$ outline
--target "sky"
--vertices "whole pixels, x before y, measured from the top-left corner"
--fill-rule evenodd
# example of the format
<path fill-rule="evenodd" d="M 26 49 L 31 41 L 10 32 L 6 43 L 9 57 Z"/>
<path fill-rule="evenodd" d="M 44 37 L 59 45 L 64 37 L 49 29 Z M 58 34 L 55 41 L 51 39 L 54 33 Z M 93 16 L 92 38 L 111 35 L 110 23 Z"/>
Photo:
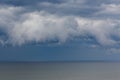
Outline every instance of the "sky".
<path fill-rule="evenodd" d="M 120 4 L 120 0 L 0 0 L 0 61 L 84 61 L 84 60 L 88 61 L 92 60 L 97 61 L 97 60 L 108 61 L 113 61 L 111 60 L 119 61 L 120 59 Z"/>

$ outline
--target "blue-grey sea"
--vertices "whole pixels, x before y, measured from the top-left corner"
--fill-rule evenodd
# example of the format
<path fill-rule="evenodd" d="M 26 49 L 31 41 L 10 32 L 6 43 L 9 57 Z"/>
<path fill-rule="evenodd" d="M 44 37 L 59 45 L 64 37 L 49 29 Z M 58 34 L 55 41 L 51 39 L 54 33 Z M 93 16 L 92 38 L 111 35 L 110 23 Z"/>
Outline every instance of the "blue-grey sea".
<path fill-rule="evenodd" d="M 34 63 L 24 63 L 20 62 L 22 63 L 0 63 L 0 80 L 120 80 L 120 63 L 118 62 L 48 62 Z"/>

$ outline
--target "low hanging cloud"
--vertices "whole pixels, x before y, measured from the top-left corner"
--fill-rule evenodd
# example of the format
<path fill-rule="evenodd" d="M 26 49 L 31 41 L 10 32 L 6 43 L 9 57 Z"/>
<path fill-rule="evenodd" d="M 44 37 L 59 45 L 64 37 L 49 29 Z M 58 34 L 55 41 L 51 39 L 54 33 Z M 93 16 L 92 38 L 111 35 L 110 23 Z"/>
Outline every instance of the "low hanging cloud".
<path fill-rule="evenodd" d="M 49 3 L 45 2 L 41 3 L 38 5 L 43 7 L 43 9 L 33 10 L 28 10 L 28 7 L 17 6 L 7 5 L 1 5 L 0 8 L 0 43 L 3 45 L 9 44 L 14 45 L 20 45 L 27 44 L 32 42 L 39 43 L 54 41 L 58 41 L 59 43 L 63 43 L 70 40 L 74 40 L 74 39 L 79 37 L 84 38 L 90 38 L 87 36 L 93 37 L 99 45 L 106 46 L 111 46 L 118 45 L 120 44 L 119 39 L 120 41 L 120 20 L 116 18 L 101 18 L 97 15 L 111 14 L 111 15 L 115 14 L 119 15 L 119 13 L 117 11 L 119 6 L 117 6 L 110 4 L 103 4 L 96 8 L 96 9 L 100 10 L 98 12 L 94 12 L 92 15 L 96 14 L 94 15 L 96 16 L 92 18 L 88 17 L 84 17 L 79 15 L 66 15 L 68 14 L 63 15 L 59 15 L 58 12 L 54 13 L 52 13 L 49 11 L 45 9 L 45 5 L 49 10 L 51 9 L 47 7 L 53 6 L 55 6 L 51 8 L 58 7 L 56 8 L 60 10 L 59 11 L 63 10 L 63 12 L 66 10 L 70 11 L 68 5 L 71 4 L 71 9 L 73 10 L 77 8 L 77 10 L 82 9 L 88 8 L 90 6 L 82 6 L 85 5 L 86 1 L 77 1 L 72 0 L 68 1 L 62 1 L 65 3 L 56 4 L 48 2 Z"/>

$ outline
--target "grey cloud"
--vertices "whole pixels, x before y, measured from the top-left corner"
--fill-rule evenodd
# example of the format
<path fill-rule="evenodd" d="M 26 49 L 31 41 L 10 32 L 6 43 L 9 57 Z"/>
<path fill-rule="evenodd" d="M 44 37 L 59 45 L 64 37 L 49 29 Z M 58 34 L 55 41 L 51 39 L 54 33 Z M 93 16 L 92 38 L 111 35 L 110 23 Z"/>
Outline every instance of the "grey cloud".
<path fill-rule="evenodd" d="M 108 48 L 110 49 L 106 49 L 106 54 L 111 55 L 115 54 L 119 54 L 120 53 L 120 49 L 118 48 Z"/>
<path fill-rule="evenodd" d="M 90 1 L 86 0 L 73 0 L 67 1 L 63 0 L 59 3 L 45 2 L 38 3 L 37 7 L 39 8 L 31 10 L 29 10 L 29 7 L 32 8 L 30 6 L 26 7 L 20 6 L 1 5 L 0 8 L 0 28 L 1 32 L 5 35 L 0 34 L 0 43 L 4 45 L 8 44 L 15 45 L 20 45 L 29 43 L 34 42 L 39 43 L 57 40 L 59 43 L 63 43 L 69 40 L 76 39 L 74 38 L 81 37 L 86 37 L 91 36 L 95 39 L 97 43 L 103 46 L 110 46 L 119 45 L 120 35 L 120 20 L 117 18 L 116 17 L 112 18 L 108 16 L 105 19 L 104 16 L 105 14 L 109 14 L 112 16 L 119 15 L 119 10 L 118 12 L 119 6 L 119 4 L 108 4 L 106 0 L 106 2 L 104 5 L 103 2 L 100 2 L 100 5 L 95 5 L 91 6 L 91 4 L 86 3 Z M 103 18 L 101 18 L 99 16 L 100 14 Z M 65 15 L 59 15 L 63 13 Z M 88 16 L 85 14 L 90 14 Z M 91 17 L 87 17 L 89 16 L 91 16 Z M 73 15 L 68 15 L 71 14 Z"/>
<path fill-rule="evenodd" d="M 73 15 L 84 16 L 85 17 L 92 16 L 93 13 L 99 10 L 97 9 L 99 8 L 86 4 L 87 0 L 73 0 L 65 1 L 67 0 L 62 0 L 62 2 L 60 3 L 44 2 L 42 2 L 38 3 L 38 7 L 42 10 L 44 10 L 48 12 L 56 14 L 56 13 L 62 15 Z"/>
<path fill-rule="evenodd" d="M 65 1 L 67 0 L 62 0 L 61 3 L 44 2 L 42 2 L 38 3 L 38 8 L 42 9 L 40 10 L 44 10 L 46 11 L 53 14 L 54 12 L 54 14 L 67 15 L 76 15 L 74 16 L 78 15 L 76 16 L 88 17 L 93 18 L 91 17 L 98 18 L 98 17 L 101 18 L 99 17 L 105 18 L 103 17 L 108 18 L 113 18 L 113 16 L 116 17 L 118 17 L 119 13 L 119 3 L 116 3 L 116 0 L 115 2 L 111 0 L 99 0 L 101 1 L 96 0 L 92 1 L 93 0 L 73 0 Z"/>
<path fill-rule="evenodd" d="M 120 15 L 120 10 L 119 12 L 120 6 L 120 4 L 101 4 L 100 8 L 102 9 L 96 13 L 99 14 L 106 15 L 104 14 L 111 15 L 111 16 L 118 15 L 116 16 Z"/>

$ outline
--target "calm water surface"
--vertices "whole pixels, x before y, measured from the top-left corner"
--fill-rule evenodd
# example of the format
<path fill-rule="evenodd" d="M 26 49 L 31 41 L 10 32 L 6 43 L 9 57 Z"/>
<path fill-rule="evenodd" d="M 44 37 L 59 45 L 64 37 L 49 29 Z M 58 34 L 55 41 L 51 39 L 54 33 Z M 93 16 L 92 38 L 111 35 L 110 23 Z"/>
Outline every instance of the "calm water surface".
<path fill-rule="evenodd" d="M 62 62 L 57 63 L 53 62 L 52 62 L 50 63 L 0 63 L 0 80 L 120 80 L 120 63 L 108 62 Z"/>

